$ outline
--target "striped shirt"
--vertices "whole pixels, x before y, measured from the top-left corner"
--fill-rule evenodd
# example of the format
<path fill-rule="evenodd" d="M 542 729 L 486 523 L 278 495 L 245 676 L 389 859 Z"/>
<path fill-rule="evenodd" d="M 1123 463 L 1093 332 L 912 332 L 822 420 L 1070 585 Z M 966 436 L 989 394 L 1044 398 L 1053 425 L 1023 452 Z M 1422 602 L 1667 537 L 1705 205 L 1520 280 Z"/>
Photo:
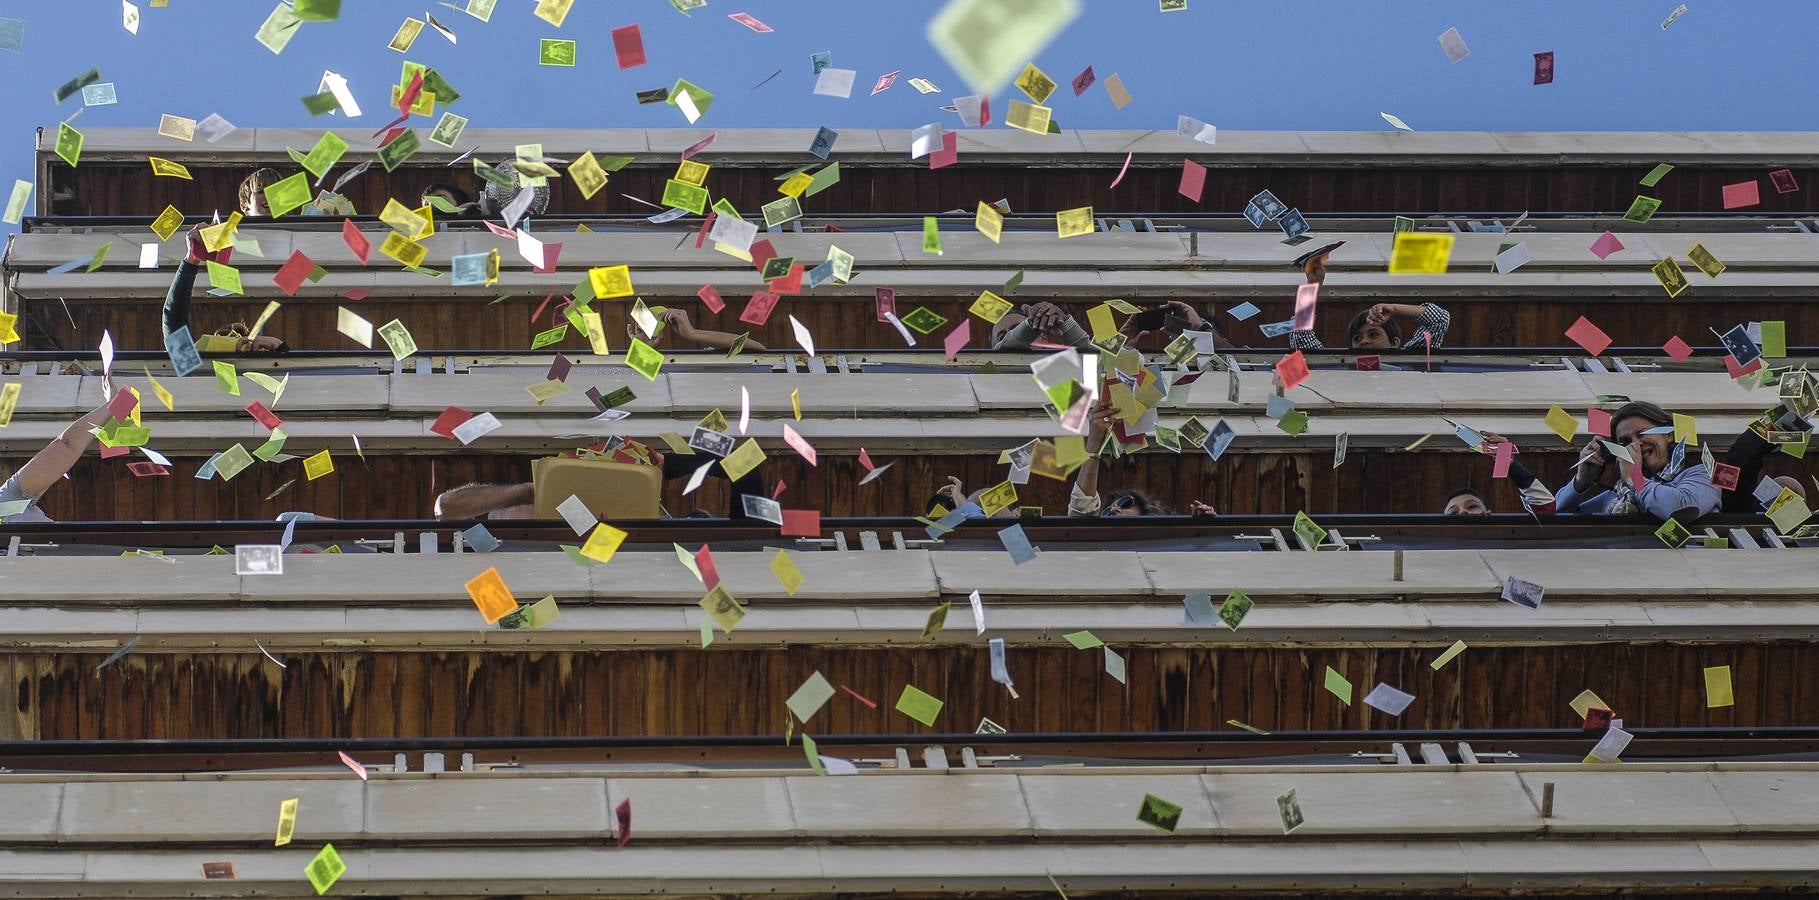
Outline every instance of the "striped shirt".
<path fill-rule="evenodd" d="M 1450 313 L 1442 307 L 1433 303 L 1424 303 L 1415 330 L 1400 349 L 1411 350 L 1420 348 L 1425 344 L 1431 348 L 1438 348 L 1443 345 L 1450 322 Z M 1296 331 L 1290 333 L 1290 347 L 1297 349 L 1325 349 L 1325 345 L 1313 331 Z"/>

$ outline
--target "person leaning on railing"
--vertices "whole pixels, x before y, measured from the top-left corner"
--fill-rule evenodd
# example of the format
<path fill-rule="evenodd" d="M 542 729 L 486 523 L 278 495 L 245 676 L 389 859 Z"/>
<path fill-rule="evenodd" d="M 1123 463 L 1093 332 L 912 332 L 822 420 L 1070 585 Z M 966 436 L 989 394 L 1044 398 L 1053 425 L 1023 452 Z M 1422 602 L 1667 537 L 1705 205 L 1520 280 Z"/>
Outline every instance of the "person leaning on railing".
<path fill-rule="evenodd" d="M 1395 350 L 1438 349 L 1443 345 L 1450 325 L 1450 313 L 1438 304 L 1426 303 L 1420 305 L 1379 303 L 1353 317 L 1347 327 L 1349 346 L 1355 350 Z M 1331 252 L 1310 257 L 1303 266 L 1307 281 L 1323 283 L 1326 275 L 1325 262 Z M 1290 347 L 1298 349 L 1325 349 L 1325 344 L 1311 331 L 1294 331 L 1290 333 Z M 1402 321 L 1412 322 L 1413 328 L 1407 339 L 1403 339 Z"/>
<path fill-rule="evenodd" d="M 1070 315 L 1050 301 L 1022 305 L 1005 314 L 992 328 L 993 350 L 1028 350 L 1036 342 L 1088 350 L 1092 345 L 1091 335 Z"/>
<path fill-rule="evenodd" d="M 1557 512 L 1564 514 L 1626 515 L 1644 513 L 1662 521 L 1673 518 L 1685 523 L 1718 511 L 1721 498 L 1705 467 L 1696 458 L 1690 459 L 1683 443 L 1675 441 L 1672 416 L 1655 404 L 1639 401 L 1624 404 L 1612 417 L 1612 443 L 1627 450 L 1632 460 L 1625 460 L 1606 450 L 1601 438 L 1592 436 L 1574 467 L 1572 479 L 1555 493 Z M 1598 492 L 1605 478 L 1615 470 L 1615 485 Z"/>

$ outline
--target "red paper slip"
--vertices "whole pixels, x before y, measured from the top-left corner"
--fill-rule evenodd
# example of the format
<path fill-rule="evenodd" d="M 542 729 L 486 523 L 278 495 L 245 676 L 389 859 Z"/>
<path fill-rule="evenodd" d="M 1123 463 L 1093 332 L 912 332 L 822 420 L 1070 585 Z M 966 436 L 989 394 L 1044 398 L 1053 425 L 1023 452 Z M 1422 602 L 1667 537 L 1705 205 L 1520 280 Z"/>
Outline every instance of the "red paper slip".
<path fill-rule="evenodd" d="M 1581 315 L 1573 325 L 1566 330 L 1565 335 L 1585 350 L 1589 356 L 1598 356 L 1611 345 L 1612 339 L 1601 329 L 1585 317 Z"/>
<path fill-rule="evenodd" d="M 295 296 L 302 283 L 315 270 L 315 263 L 301 251 L 294 251 L 285 263 L 273 276 L 274 283 L 286 296 Z"/>
<path fill-rule="evenodd" d="M 639 24 L 633 24 L 613 29 L 611 34 L 617 61 L 618 68 L 622 70 L 644 65 L 647 61 Z"/>
<path fill-rule="evenodd" d="M 820 515 L 819 510 L 796 510 L 784 509 L 782 513 L 783 522 L 780 528 L 780 535 L 785 536 L 816 537 L 821 536 Z"/>
<path fill-rule="evenodd" d="M 1184 160 L 1182 172 L 1178 189 L 1179 193 L 1197 203 L 1201 201 L 1207 173 L 1206 167 L 1191 160 Z"/>
<path fill-rule="evenodd" d="M 1285 390 L 1292 390 L 1309 378 L 1309 370 L 1304 355 L 1301 350 L 1297 350 L 1282 358 L 1276 365 L 1275 369 L 1283 384 Z"/>
<path fill-rule="evenodd" d="M 764 325 L 781 298 L 778 294 L 764 291 L 759 291 L 754 293 L 738 320 L 755 325 Z"/>
<path fill-rule="evenodd" d="M 345 219 L 342 231 L 343 240 L 362 263 L 367 264 L 371 247 L 371 243 L 358 228 L 351 219 Z"/>

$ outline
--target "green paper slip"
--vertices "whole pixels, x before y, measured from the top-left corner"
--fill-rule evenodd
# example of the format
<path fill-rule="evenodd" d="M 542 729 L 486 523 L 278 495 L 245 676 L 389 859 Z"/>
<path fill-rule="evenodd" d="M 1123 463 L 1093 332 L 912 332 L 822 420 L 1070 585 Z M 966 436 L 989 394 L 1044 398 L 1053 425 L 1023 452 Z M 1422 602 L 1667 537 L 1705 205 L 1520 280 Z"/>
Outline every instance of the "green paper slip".
<path fill-rule="evenodd" d="M 1348 706 L 1352 704 L 1353 690 L 1353 684 L 1341 674 L 1328 665 L 1324 675 L 1324 688 L 1338 697 L 1342 704 Z"/>
<path fill-rule="evenodd" d="M 926 726 L 932 727 L 945 702 L 911 685 L 906 685 L 896 705 L 895 709 Z"/>

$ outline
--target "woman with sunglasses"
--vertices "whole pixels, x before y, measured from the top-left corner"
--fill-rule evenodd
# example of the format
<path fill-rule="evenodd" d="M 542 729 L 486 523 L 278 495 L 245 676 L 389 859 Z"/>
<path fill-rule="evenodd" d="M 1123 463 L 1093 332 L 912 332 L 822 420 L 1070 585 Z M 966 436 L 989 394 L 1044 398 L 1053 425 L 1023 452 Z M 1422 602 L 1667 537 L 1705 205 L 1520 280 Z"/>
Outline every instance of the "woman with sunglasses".
<path fill-rule="evenodd" d="M 1612 443 L 1624 452 L 1611 452 L 1600 437 L 1593 436 L 1576 463 L 1572 480 L 1556 493 L 1556 509 L 1560 514 L 1629 515 L 1643 512 L 1659 520 L 1674 518 L 1686 523 L 1719 510 L 1720 494 L 1703 465 L 1687 458 L 1685 445 L 1675 440 L 1672 416 L 1655 404 L 1638 401 L 1625 404 L 1612 416 Z M 1598 490 L 1614 468 L 1616 481 L 1610 488 Z"/>

